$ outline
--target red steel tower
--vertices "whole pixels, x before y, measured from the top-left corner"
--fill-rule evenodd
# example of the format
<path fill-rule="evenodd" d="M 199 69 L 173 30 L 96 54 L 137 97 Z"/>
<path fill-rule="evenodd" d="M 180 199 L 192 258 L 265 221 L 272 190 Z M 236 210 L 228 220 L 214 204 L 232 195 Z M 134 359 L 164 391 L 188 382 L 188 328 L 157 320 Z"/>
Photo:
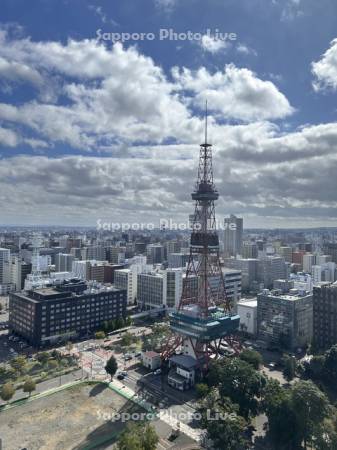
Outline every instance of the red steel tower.
<path fill-rule="evenodd" d="M 172 334 L 162 353 L 162 358 L 167 359 L 179 348 L 181 353 L 191 356 L 197 360 L 201 369 L 207 370 L 210 359 L 219 357 L 225 340 L 227 345 L 237 349 L 237 343 L 234 336 L 239 326 L 239 316 L 231 313 L 231 306 L 226 296 L 224 276 L 220 265 L 219 252 L 219 240 L 216 228 L 215 209 L 214 202 L 220 197 L 213 181 L 212 154 L 212 145 L 207 142 L 207 102 L 206 104 L 205 127 L 205 141 L 200 146 L 199 164 L 197 182 L 192 195 L 195 205 L 190 242 L 190 253 L 186 274 L 183 280 L 182 294 L 179 306 L 175 312 L 170 313 L 169 317 Z"/>

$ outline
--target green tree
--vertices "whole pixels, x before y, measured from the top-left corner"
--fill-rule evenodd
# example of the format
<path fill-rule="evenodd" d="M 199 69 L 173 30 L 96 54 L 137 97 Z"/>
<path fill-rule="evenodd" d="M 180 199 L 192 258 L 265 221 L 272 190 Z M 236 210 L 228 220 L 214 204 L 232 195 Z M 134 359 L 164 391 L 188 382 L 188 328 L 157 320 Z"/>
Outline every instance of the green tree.
<path fill-rule="evenodd" d="M 125 322 L 123 317 L 121 316 L 117 318 L 116 321 L 116 329 L 119 329 L 124 327 L 125 326 Z"/>
<path fill-rule="evenodd" d="M 272 379 L 268 379 L 267 383 L 263 391 L 263 399 L 262 403 L 264 411 L 268 418 L 268 430 L 267 435 L 273 444 L 274 449 L 297 448 L 299 445 L 301 440 L 297 431 L 297 419 L 293 407 L 291 395 L 291 391 L 284 389 L 277 380 Z"/>
<path fill-rule="evenodd" d="M 155 450 L 159 441 L 159 439 L 152 425 L 148 424 L 140 423 L 132 423 L 127 425 L 126 429 L 122 432 L 118 440 L 117 447 L 120 450 Z"/>
<path fill-rule="evenodd" d="M 289 382 L 295 378 L 296 373 L 297 363 L 296 358 L 295 358 L 287 356 L 283 359 L 284 368 L 283 366 L 283 375 L 285 379 Z"/>
<path fill-rule="evenodd" d="M 128 347 L 129 346 L 133 343 L 134 339 L 133 335 L 130 333 L 127 332 L 123 334 L 121 341 L 122 346 Z"/>
<path fill-rule="evenodd" d="M 128 326 L 132 325 L 132 320 L 131 316 L 127 316 L 125 320 L 125 324 Z"/>
<path fill-rule="evenodd" d="M 23 386 L 23 391 L 27 393 L 29 393 L 29 398 L 31 394 L 35 389 L 36 387 L 36 385 L 35 381 L 31 378 L 27 378 Z"/>
<path fill-rule="evenodd" d="M 207 384 L 203 383 L 197 383 L 195 386 L 196 391 L 198 399 L 199 398 L 203 398 L 208 394 L 209 390 L 209 388 Z"/>
<path fill-rule="evenodd" d="M 56 370 L 54 369 L 58 368 L 59 365 L 57 361 L 55 360 L 52 360 L 48 361 L 48 369 L 51 370 Z"/>
<path fill-rule="evenodd" d="M 304 367 L 305 369 L 305 375 L 310 378 L 314 380 L 322 380 L 324 375 L 324 371 L 325 357 L 324 355 L 314 355 L 309 362 L 305 363 Z"/>
<path fill-rule="evenodd" d="M 243 450 L 248 448 L 248 441 L 246 436 L 247 426 L 245 419 L 238 414 L 239 410 L 239 406 L 234 404 L 227 398 L 221 398 L 218 393 L 215 387 L 209 393 L 199 404 L 198 411 L 201 415 L 200 426 L 207 430 L 207 439 L 212 440 L 212 448 L 219 450 Z"/>
<path fill-rule="evenodd" d="M 100 340 L 105 338 L 106 336 L 104 331 L 97 331 L 95 334 L 95 339 L 96 339 Z"/>
<path fill-rule="evenodd" d="M 0 396 L 3 401 L 8 402 L 13 396 L 15 392 L 15 388 L 14 388 L 13 384 L 8 382 L 3 385 L 1 389 Z"/>
<path fill-rule="evenodd" d="M 117 328 L 116 324 L 116 320 L 113 319 L 109 321 L 109 330 L 112 331 L 116 330 Z"/>
<path fill-rule="evenodd" d="M 263 360 L 262 355 L 258 352 L 254 350 L 250 349 L 245 349 L 240 353 L 239 357 L 244 361 L 245 361 L 250 364 L 257 370 L 263 365 Z"/>
<path fill-rule="evenodd" d="M 111 381 L 116 372 L 118 368 L 117 362 L 115 357 L 112 355 L 107 362 L 105 367 L 105 371 L 110 375 L 111 379 Z"/>
<path fill-rule="evenodd" d="M 325 419 L 327 419 L 332 412 L 331 406 L 325 394 L 311 381 L 300 381 L 294 385 L 292 391 L 292 401 L 295 414 L 297 419 L 298 431 L 304 443 L 305 449 L 308 442 L 312 442 L 321 436 L 322 436 L 322 429 Z"/>
<path fill-rule="evenodd" d="M 25 356 L 20 355 L 12 359 L 10 362 L 11 367 L 21 374 L 23 373 L 25 368 L 26 364 L 27 361 Z"/>
<path fill-rule="evenodd" d="M 36 355 L 36 359 L 42 364 L 46 364 L 49 359 L 50 355 L 48 352 L 41 352 Z"/>
<path fill-rule="evenodd" d="M 331 385 L 336 386 L 335 385 L 337 378 L 337 345 L 335 345 L 325 352 L 324 357 L 325 357 L 323 369 L 323 376 L 327 383 Z"/>
<path fill-rule="evenodd" d="M 219 385 L 219 392 L 221 396 L 230 398 L 232 402 L 239 405 L 240 411 L 239 409 L 240 414 L 247 419 L 250 414 L 255 414 L 257 411 L 258 403 L 258 399 L 266 382 L 265 377 L 257 371 L 248 363 L 238 358 L 224 358 L 214 363 L 218 368 L 215 374 L 210 374 L 213 378 L 213 382 L 216 381 L 215 385 Z"/>

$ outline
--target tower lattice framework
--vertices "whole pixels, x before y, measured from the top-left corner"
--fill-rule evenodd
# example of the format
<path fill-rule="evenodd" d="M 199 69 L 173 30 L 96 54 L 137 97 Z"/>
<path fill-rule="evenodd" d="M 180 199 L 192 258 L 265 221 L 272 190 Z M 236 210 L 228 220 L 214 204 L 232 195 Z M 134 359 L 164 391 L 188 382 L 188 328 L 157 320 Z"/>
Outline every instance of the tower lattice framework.
<path fill-rule="evenodd" d="M 238 352 L 239 344 L 235 336 L 238 326 L 239 318 L 231 313 L 231 306 L 226 294 L 224 275 L 220 265 L 219 240 L 216 228 L 215 207 L 214 202 L 218 199 L 219 195 L 214 184 L 212 161 L 212 145 L 207 142 L 207 104 L 206 104 L 205 127 L 205 141 L 200 146 L 197 182 L 191 195 L 195 203 L 195 207 L 191 225 L 190 250 L 189 259 L 183 283 L 182 293 L 179 305 L 175 313 L 170 314 L 170 322 L 172 334 L 168 340 L 162 353 L 162 358 L 166 359 L 170 356 L 180 347 L 182 352 L 190 355 L 197 359 L 203 369 L 207 368 L 211 358 L 217 358 L 220 354 L 220 349 L 226 340 L 226 346 L 231 347 Z"/>

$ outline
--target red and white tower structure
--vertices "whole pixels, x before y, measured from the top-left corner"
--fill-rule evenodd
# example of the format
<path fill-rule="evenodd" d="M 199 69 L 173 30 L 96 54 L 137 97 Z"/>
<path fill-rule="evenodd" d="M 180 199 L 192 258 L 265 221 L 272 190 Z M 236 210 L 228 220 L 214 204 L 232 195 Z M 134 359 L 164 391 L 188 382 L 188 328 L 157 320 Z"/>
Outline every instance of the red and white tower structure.
<path fill-rule="evenodd" d="M 201 369 L 206 371 L 210 360 L 219 356 L 223 341 L 237 350 L 238 344 L 234 337 L 239 325 L 239 316 L 232 313 L 230 304 L 226 295 L 224 276 L 221 268 L 219 254 L 219 240 L 216 228 L 215 209 L 214 202 L 220 197 L 213 182 L 212 153 L 212 146 L 207 139 L 207 103 L 206 105 L 205 128 L 205 141 L 200 146 L 199 162 L 197 182 L 192 195 L 195 205 L 190 242 L 190 254 L 185 278 L 183 280 L 182 296 L 177 310 L 169 315 L 172 335 L 167 342 L 162 353 L 163 359 L 168 359 L 178 348 L 181 353 L 191 356 L 197 360 Z"/>

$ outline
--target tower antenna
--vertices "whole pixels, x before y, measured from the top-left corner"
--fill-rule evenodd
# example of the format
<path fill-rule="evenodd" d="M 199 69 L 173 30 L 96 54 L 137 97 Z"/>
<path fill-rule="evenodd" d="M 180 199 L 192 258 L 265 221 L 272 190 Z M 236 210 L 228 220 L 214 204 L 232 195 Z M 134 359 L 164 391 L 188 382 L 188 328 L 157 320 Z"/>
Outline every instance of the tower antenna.
<path fill-rule="evenodd" d="M 207 144 L 207 134 L 208 116 L 207 101 L 206 99 L 205 106 L 205 144 Z"/>

